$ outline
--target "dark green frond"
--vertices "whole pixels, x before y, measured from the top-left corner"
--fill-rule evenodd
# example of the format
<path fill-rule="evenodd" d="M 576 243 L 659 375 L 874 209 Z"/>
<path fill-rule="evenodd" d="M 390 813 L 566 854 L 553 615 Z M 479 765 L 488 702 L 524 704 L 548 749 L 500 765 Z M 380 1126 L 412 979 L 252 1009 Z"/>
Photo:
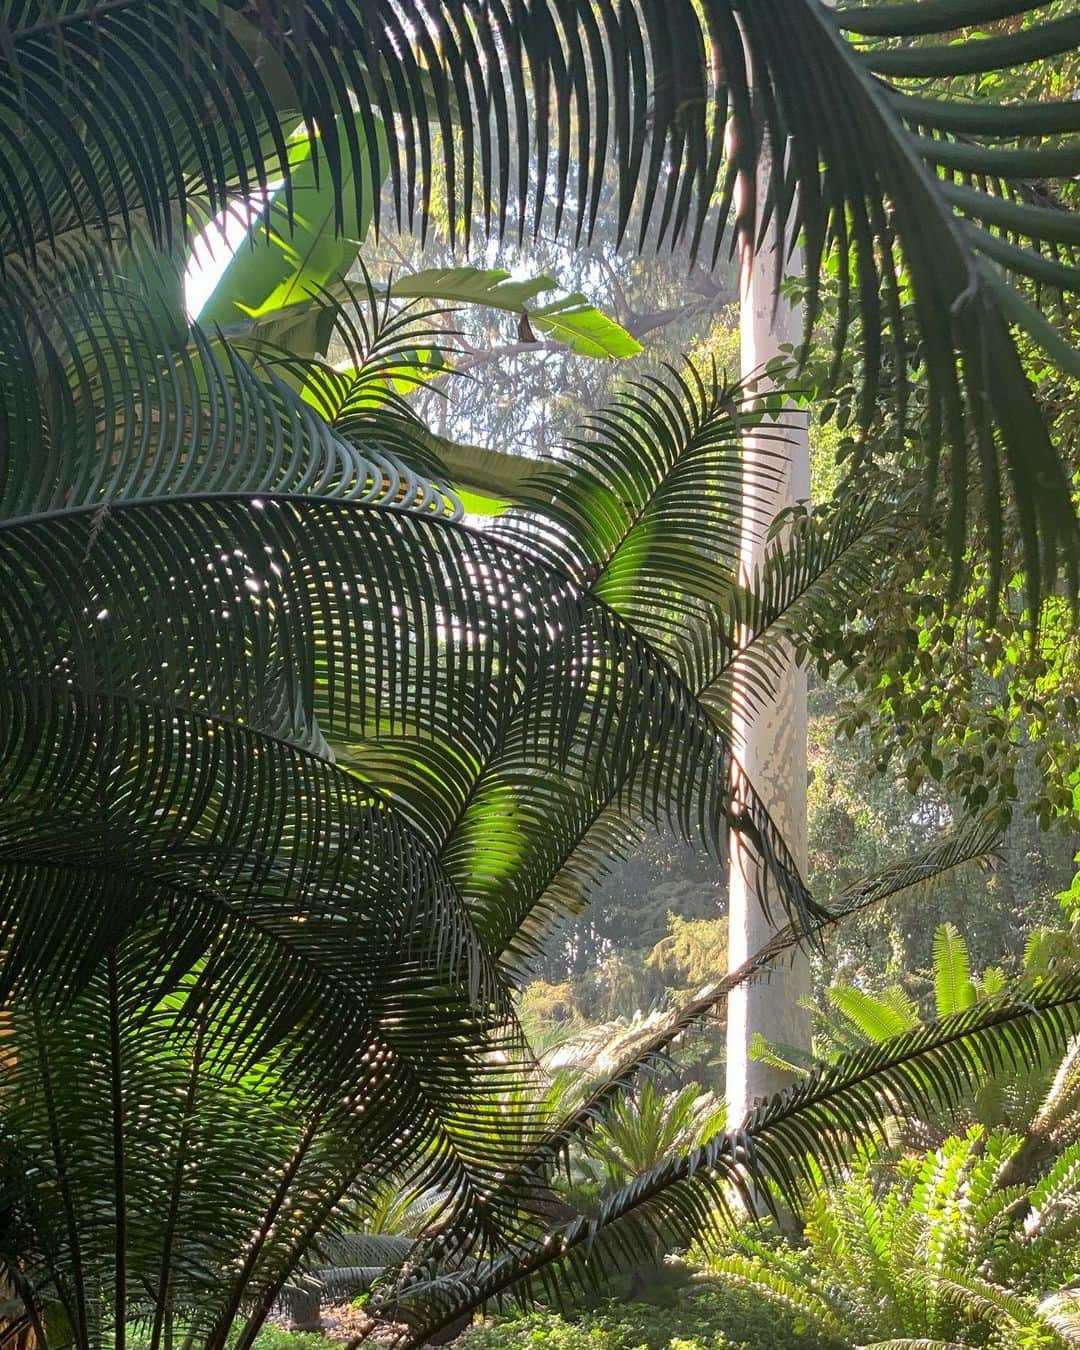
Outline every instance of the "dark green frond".
<path fill-rule="evenodd" d="M 370 397 L 359 426 L 324 419 L 318 400 L 298 392 L 271 366 L 252 367 L 238 352 L 195 328 L 170 331 L 168 315 L 149 297 L 99 279 L 77 290 L 39 295 L 4 312 L 0 334 L 0 422 L 6 430 L 0 450 L 0 508 L 7 519 L 90 506 L 100 508 L 103 522 L 114 502 L 174 494 L 294 492 L 450 512 L 457 505 L 431 481 L 405 465 L 427 459 L 413 416 L 403 416 L 390 391 L 379 403 Z"/>
<path fill-rule="evenodd" d="M 676 662 L 710 624 L 712 614 L 734 585 L 742 541 L 767 530 L 769 496 L 782 471 L 785 454 L 783 429 L 771 428 L 744 388 L 688 360 L 682 368 L 668 367 L 664 377 L 628 384 L 610 407 L 592 417 L 582 434 L 540 465 L 516 494 L 516 508 L 494 521 L 490 531 L 513 540 L 587 583 L 590 590 Z M 752 432 L 765 445 L 752 456 L 744 453 L 743 438 Z"/>
<path fill-rule="evenodd" d="M 203 7 L 172 0 L 63 0 L 59 7 L 9 0 L 0 11 L 0 72 L 5 90 L 0 159 L 5 185 L 0 252 L 27 257 L 72 223 L 123 239 L 137 214 L 152 238 L 166 243 L 183 225 L 189 195 L 213 211 L 284 178 L 286 220 L 296 218 L 285 133 L 304 126 L 319 177 L 332 185 L 334 231 L 377 212 L 377 187 L 387 177 L 400 214 L 426 231 L 436 191 L 443 194 L 451 238 L 480 216 L 486 228 L 537 228 L 548 203 L 557 226 L 566 214 L 578 234 L 592 227 L 606 167 L 617 173 L 620 231 L 636 202 L 642 205 L 642 237 L 685 238 L 717 256 L 726 208 L 710 215 L 717 196 L 727 208 L 737 179 L 743 191 L 736 226 L 745 246 L 760 240 L 767 219 L 804 236 L 811 324 L 827 254 L 850 281 L 866 363 L 861 416 L 869 426 L 890 348 L 897 400 L 906 398 L 909 351 L 900 296 L 910 296 L 931 400 L 926 452 L 931 492 L 947 457 L 951 507 L 948 531 L 957 567 L 967 535 L 969 453 L 974 447 L 993 560 L 1001 562 L 1004 505 L 1016 511 L 1032 600 L 1037 602 L 1062 564 L 1075 590 L 1080 544 L 1067 475 L 1038 413 L 1012 331 L 1018 327 L 1067 367 L 1076 363 L 1070 344 L 1023 295 L 1028 282 L 1075 294 L 1075 215 L 1054 192 L 1080 168 L 1075 106 L 966 100 L 953 83 L 976 71 L 1019 71 L 1076 49 L 1080 20 L 1070 16 L 986 35 L 1002 6 L 931 0 L 894 20 L 858 8 L 835 11 L 815 0 L 636 0 L 624 5 L 575 0 L 478 7 L 464 0 L 268 0 L 253 12 L 238 0 Z M 771 171 L 756 177 L 766 146 L 774 150 Z"/>
<path fill-rule="evenodd" d="M 149 1007 L 135 996 L 146 953 L 129 944 L 117 954 L 118 979 L 109 984 L 99 975 L 61 1016 L 24 1004 L 11 1019 L 21 1052 L 0 1067 L 6 1106 L 2 1129 L 6 1152 L 26 1165 L 21 1185 L 2 1184 L 0 1204 L 6 1219 L 28 1224 L 17 1262 L 45 1302 L 60 1296 L 74 1327 L 98 1320 L 126 1283 L 132 1321 L 165 1312 L 187 1322 L 205 1345 L 221 1344 L 240 1305 L 277 1302 L 284 1282 L 321 1228 L 329 1244 L 343 1223 L 333 1214 L 347 1186 L 366 1169 L 417 1173 L 440 1185 L 481 1234 L 490 1223 L 483 1192 L 492 1186 L 485 1168 L 499 1150 L 483 1126 L 516 1073 L 485 1052 L 476 1025 L 458 1018 L 451 999 L 419 984 L 404 998 L 386 981 L 372 1039 L 353 1063 L 345 1099 L 330 1092 L 316 1106 L 298 1104 L 291 1083 L 294 1064 L 270 1055 L 242 1079 L 217 1053 L 212 1001 L 187 1017 L 177 997 Z M 413 994 L 440 1016 L 421 1033 Z M 428 1061 L 415 1058 L 410 1038 L 423 1035 Z M 112 1203 L 125 1205 L 129 1220 L 120 1232 Z M 14 1229 L 5 1221 L 0 1248 Z M 258 1113 L 260 1129 L 250 1130 L 252 1111 Z"/>
<path fill-rule="evenodd" d="M 523 1167 L 544 1169 L 558 1163 L 572 1139 L 601 1117 L 607 1105 L 635 1082 L 640 1072 L 688 1032 L 722 1010 L 731 991 L 749 980 L 766 976 L 769 968 L 806 938 L 795 924 L 780 929 L 753 957 L 678 1010 L 655 1034 L 640 1042 L 614 1073 L 547 1135 Z M 818 920 L 815 931 L 820 932 L 857 912 L 886 901 L 907 890 L 941 881 L 957 869 L 975 863 L 983 864 L 993 857 L 999 844 L 999 831 L 982 823 L 976 821 L 928 848 L 921 854 L 858 881 L 840 895 L 832 913 Z"/>
<path fill-rule="evenodd" d="M 663 1020 L 654 1032 L 638 1040 L 617 1068 L 560 1119 L 545 1130 L 533 1147 L 516 1164 L 504 1184 L 511 1192 L 520 1186 L 529 1195 L 566 1161 L 571 1145 L 590 1135 L 614 1104 L 631 1091 L 643 1072 L 663 1059 L 672 1046 L 712 1017 L 722 1013 L 731 991 L 750 980 L 766 977 L 771 967 L 805 940 L 804 932 L 794 924 L 782 929 L 750 959 Z M 940 882 L 955 870 L 973 863 L 984 864 L 995 855 L 999 840 L 998 831 L 979 822 L 972 823 L 917 855 L 858 882 L 841 895 L 834 911 L 816 924 L 818 932 L 871 905 L 883 902 L 911 888 Z M 457 1250 L 462 1237 L 450 1225 L 430 1241 L 434 1251 Z"/>
<path fill-rule="evenodd" d="M 517 1153 L 496 1103 L 523 1065 L 485 949 L 498 952 L 516 933 L 512 904 L 487 915 L 476 898 L 491 871 L 444 853 L 437 812 L 417 809 L 408 789 L 414 744 L 455 745 L 458 762 L 486 763 L 499 743 L 521 764 L 526 786 L 548 782 L 578 811 L 591 782 L 644 763 L 645 810 L 668 808 L 722 823 L 731 792 L 727 754 L 681 682 L 610 612 L 550 570 L 443 516 L 304 496 L 206 494 L 57 511 L 0 526 L 5 712 L 5 954 L 10 988 L 62 991 L 125 939 L 177 954 L 165 972 L 147 960 L 148 990 L 167 989 L 212 955 L 220 964 L 188 991 L 190 1007 L 205 1005 L 225 1039 L 219 1055 L 239 1067 L 276 1053 L 303 1100 L 332 1093 L 375 1051 L 393 1056 L 386 1089 L 434 1150 L 417 1168 L 449 1190 L 448 1211 L 489 1244 L 512 1221 L 521 1198 L 490 1183 Z M 782 885 L 797 882 L 765 840 L 763 858 Z M 592 735 L 598 750 L 594 764 L 573 758 Z M 428 780 L 436 801 L 452 784 Z M 552 823 L 536 816 L 534 842 Z"/>
<path fill-rule="evenodd" d="M 746 583 L 734 586 L 700 631 L 689 634 L 683 663 L 692 671 L 691 680 L 720 726 L 727 726 L 733 713 L 749 718 L 771 699 L 777 676 L 794 654 L 801 656 L 815 632 L 857 612 L 859 597 L 875 590 L 883 563 L 904 537 L 905 520 L 873 501 L 851 500 L 827 516 L 805 515 L 794 518 L 768 547 L 762 564 Z"/>
<path fill-rule="evenodd" d="M 333 290 L 313 295 L 310 305 L 345 352 L 345 360 L 332 364 L 323 353 L 310 354 L 298 349 L 289 334 L 287 343 L 268 347 L 259 339 L 255 345 L 270 369 L 280 371 L 296 382 L 303 398 L 337 434 L 357 448 L 391 443 L 394 428 L 412 465 L 424 460 L 424 469 L 446 482 L 446 470 L 428 448 L 431 439 L 408 398 L 431 379 L 449 371 L 456 332 L 439 321 L 448 319 L 453 311 L 425 308 L 415 300 L 403 306 L 393 304 L 397 292 L 388 287 L 381 295 L 363 267 L 362 284 L 341 280 Z"/>

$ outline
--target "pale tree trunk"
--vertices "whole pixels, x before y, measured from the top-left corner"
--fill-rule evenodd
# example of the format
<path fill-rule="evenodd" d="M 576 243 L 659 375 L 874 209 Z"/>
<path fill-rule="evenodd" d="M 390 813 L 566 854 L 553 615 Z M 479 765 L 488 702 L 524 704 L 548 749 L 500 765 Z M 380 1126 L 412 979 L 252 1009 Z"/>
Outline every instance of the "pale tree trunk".
<path fill-rule="evenodd" d="M 736 708 L 734 720 L 736 754 L 783 835 L 803 875 L 807 864 L 807 714 L 806 675 L 790 661 L 775 685 L 771 701 L 751 715 Z M 754 1101 L 783 1087 L 786 1074 L 748 1056 L 751 1037 L 757 1031 L 769 1040 L 809 1050 L 810 1014 L 799 1002 L 811 991 L 807 958 L 799 953 L 794 962 L 781 962 L 768 979 L 739 987 L 730 996 L 727 1009 L 726 1090 L 729 1124 L 736 1127 Z M 802 313 L 781 299 L 774 312 L 773 284 L 775 232 L 755 257 L 744 261 L 741 285 L 741 368 L 744 379 L 758 376 L 783 343 L 799 343 L 802 336 Z M 770 938 L 774 924 L 784 920 L 774 896 L 768 922 L 756 891 L 756 871 L 751 850 L 734 836 L 729 891 L 729 968 L 734 970 Z M 780 423 L 786 443 L 748 441 L 748 465 L 764 450 L 782 449 L 787 459 L 785 475 L 771 494 L 757 487 L 755 499 L 764 502 L 766 519 L 787 505 L 809 499 L 810 469 L 806 414 L 789 405 Z M 764 554 L 764 540 L 750 528 L 745 516 L 739 559 L 744 572 L 750 575 Z M 801 254 L 796 248 L 785 261 L 785 273 L 801 274 Z M 759 190 L 765 191 L 764 163 L 759 174 Z M 767 393 L 768 382 L 760 380 L 759 393 Z M 775 436 L 778 428 L 768 422 L 765 427 Z"/>

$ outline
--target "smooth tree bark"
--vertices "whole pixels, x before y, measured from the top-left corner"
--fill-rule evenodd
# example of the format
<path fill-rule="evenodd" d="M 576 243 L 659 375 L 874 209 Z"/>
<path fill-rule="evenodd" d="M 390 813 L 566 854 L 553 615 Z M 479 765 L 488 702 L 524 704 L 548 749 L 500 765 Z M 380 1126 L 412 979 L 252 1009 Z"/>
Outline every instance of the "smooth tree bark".
<path fill-rule="evenodd" d="M 736 704 L 733 714 L 736 755 L 784 835 L 801 872 L 807 867 L 807 675 L 790 660 L 777 680 L 771 702 L 751 713 L 743 704 L 747 690 L 736 677 Z M 804 953 L 798 951 L 792 960 L 778 965 L 767 979 L 740 985 L 730 996 L 727 1007 L 726 1088 L 729 1125 L 737 1125 L 755 1101 L 780 1089 L 790 1078 L 784 1072 L 749 1056 L 753 1034 L 802 1050 L 810 1049 L 810 1012 L 800 1003 L 810 992 L 809 963 Z M 776 240 L 775 231 L 755 256 L 743 258 L 740 289 L 741 374 L 744 380 L 756 379 L 761 396 L 773 386 L 761 373 L 783 344 L 798 344 L 802 337 L 802 308 L 773 298 Z M 777 428 L 767 423 L 768 439 L 746 441 L 747 468 L 766 453 L 775 471 L 777 449 L 783 448 L 787 465 L 770 494 L 754 488 L 759 517 L 770 519 L 784 507 L 810 499 L 810 462 L 806 412 L 788 403 L 781 418 L 782 447 L 776 443 Z M 751 851 L 733 834 L 729 891 L 728 970 L 735 970 L 766 943 L 784 916 L 775 904 L 768 916 L 759 893 Z M 745 508 L 739 562 L 747 576 L 762 561 L 766 542 Z M 801 250 L 785 251 L 784 272 L 801 274 Z M 759 171 L 759 193 L 764 191 L 768 166 L 764 161 Z"/>

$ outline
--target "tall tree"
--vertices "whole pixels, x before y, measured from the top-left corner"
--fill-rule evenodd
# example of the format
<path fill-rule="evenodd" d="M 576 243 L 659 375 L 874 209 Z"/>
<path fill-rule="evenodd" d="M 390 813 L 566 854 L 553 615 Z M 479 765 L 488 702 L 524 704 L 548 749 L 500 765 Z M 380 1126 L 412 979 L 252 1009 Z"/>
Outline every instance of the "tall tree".
<path fill-rule="evenodd" d="M 779 824 L 802 874 L 807 868 L 807 677 L 789 648 L 772 671 L 768 698 L 762 698 L 744 667 L 737 666 L 732 690 L 735 745 L 741 764 Z M 733 990 L 727 1006 L 726 1097 L 731 1119 L 741 1119 L 754 1102 L 775 1092 L 786 1080 L 782 1070 L 749 1054 L 754 1034 L 801 1049 L 810 1050 L 810 1015 L 803 1003 L 812 988 L 807 953 L 795 951 L 788 963 L 772 968 L 767 981 L 748 982 Z M 742 376 L 763 401 L 778 394 L 774 371 L 790 364 L 782 348 L 792 349 L 802 336 L 804 317 L 801 307 L 776 294 L 775 279 L 778 269 L 799 268 L 799 253 L 773 222 L 765 247 L 744 251 L 740 282 L 740 353 Z M 740 567 L 748 580 L 759 574 L 767 554 L 767 535 L 761 524 L 810 499 L 810 453 L 807 415 L 781 393 L 785 405 L 770 439 L 746 438 L 747 465 L 758 468 L 758 485 L 747 480 L 740 546 Z M 740 840 L 733 841 L 729 886 L 728 960 L 731 971 L 740 969 L 772 937 L 777 920 L 759 890 L 759 875 Z M 758 191 L 765 193 L 770 170 L 767 158 L 758 173 Z"/>

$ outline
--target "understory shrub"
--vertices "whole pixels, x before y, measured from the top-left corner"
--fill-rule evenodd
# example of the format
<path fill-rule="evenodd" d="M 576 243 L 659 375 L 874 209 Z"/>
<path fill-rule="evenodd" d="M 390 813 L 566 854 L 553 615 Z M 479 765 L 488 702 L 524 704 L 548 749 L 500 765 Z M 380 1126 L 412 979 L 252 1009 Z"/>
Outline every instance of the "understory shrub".
<path fill-rule="evenodd" d="M 674 1301 L 664 1305 L 613 1300 L 592 1311 L 564 1316 L 547 1310 L 500 1320 L 472 1329 L 458 1343 L 460 1350 L 718 1350 L 771 1350 L 780 1346 L 801 1350 L 833 1350 L 839 1343 L 823 1337 L 809 1324 L 754 1294 L 711 1280 L 696 1280 L 678 1290 Z"/>

